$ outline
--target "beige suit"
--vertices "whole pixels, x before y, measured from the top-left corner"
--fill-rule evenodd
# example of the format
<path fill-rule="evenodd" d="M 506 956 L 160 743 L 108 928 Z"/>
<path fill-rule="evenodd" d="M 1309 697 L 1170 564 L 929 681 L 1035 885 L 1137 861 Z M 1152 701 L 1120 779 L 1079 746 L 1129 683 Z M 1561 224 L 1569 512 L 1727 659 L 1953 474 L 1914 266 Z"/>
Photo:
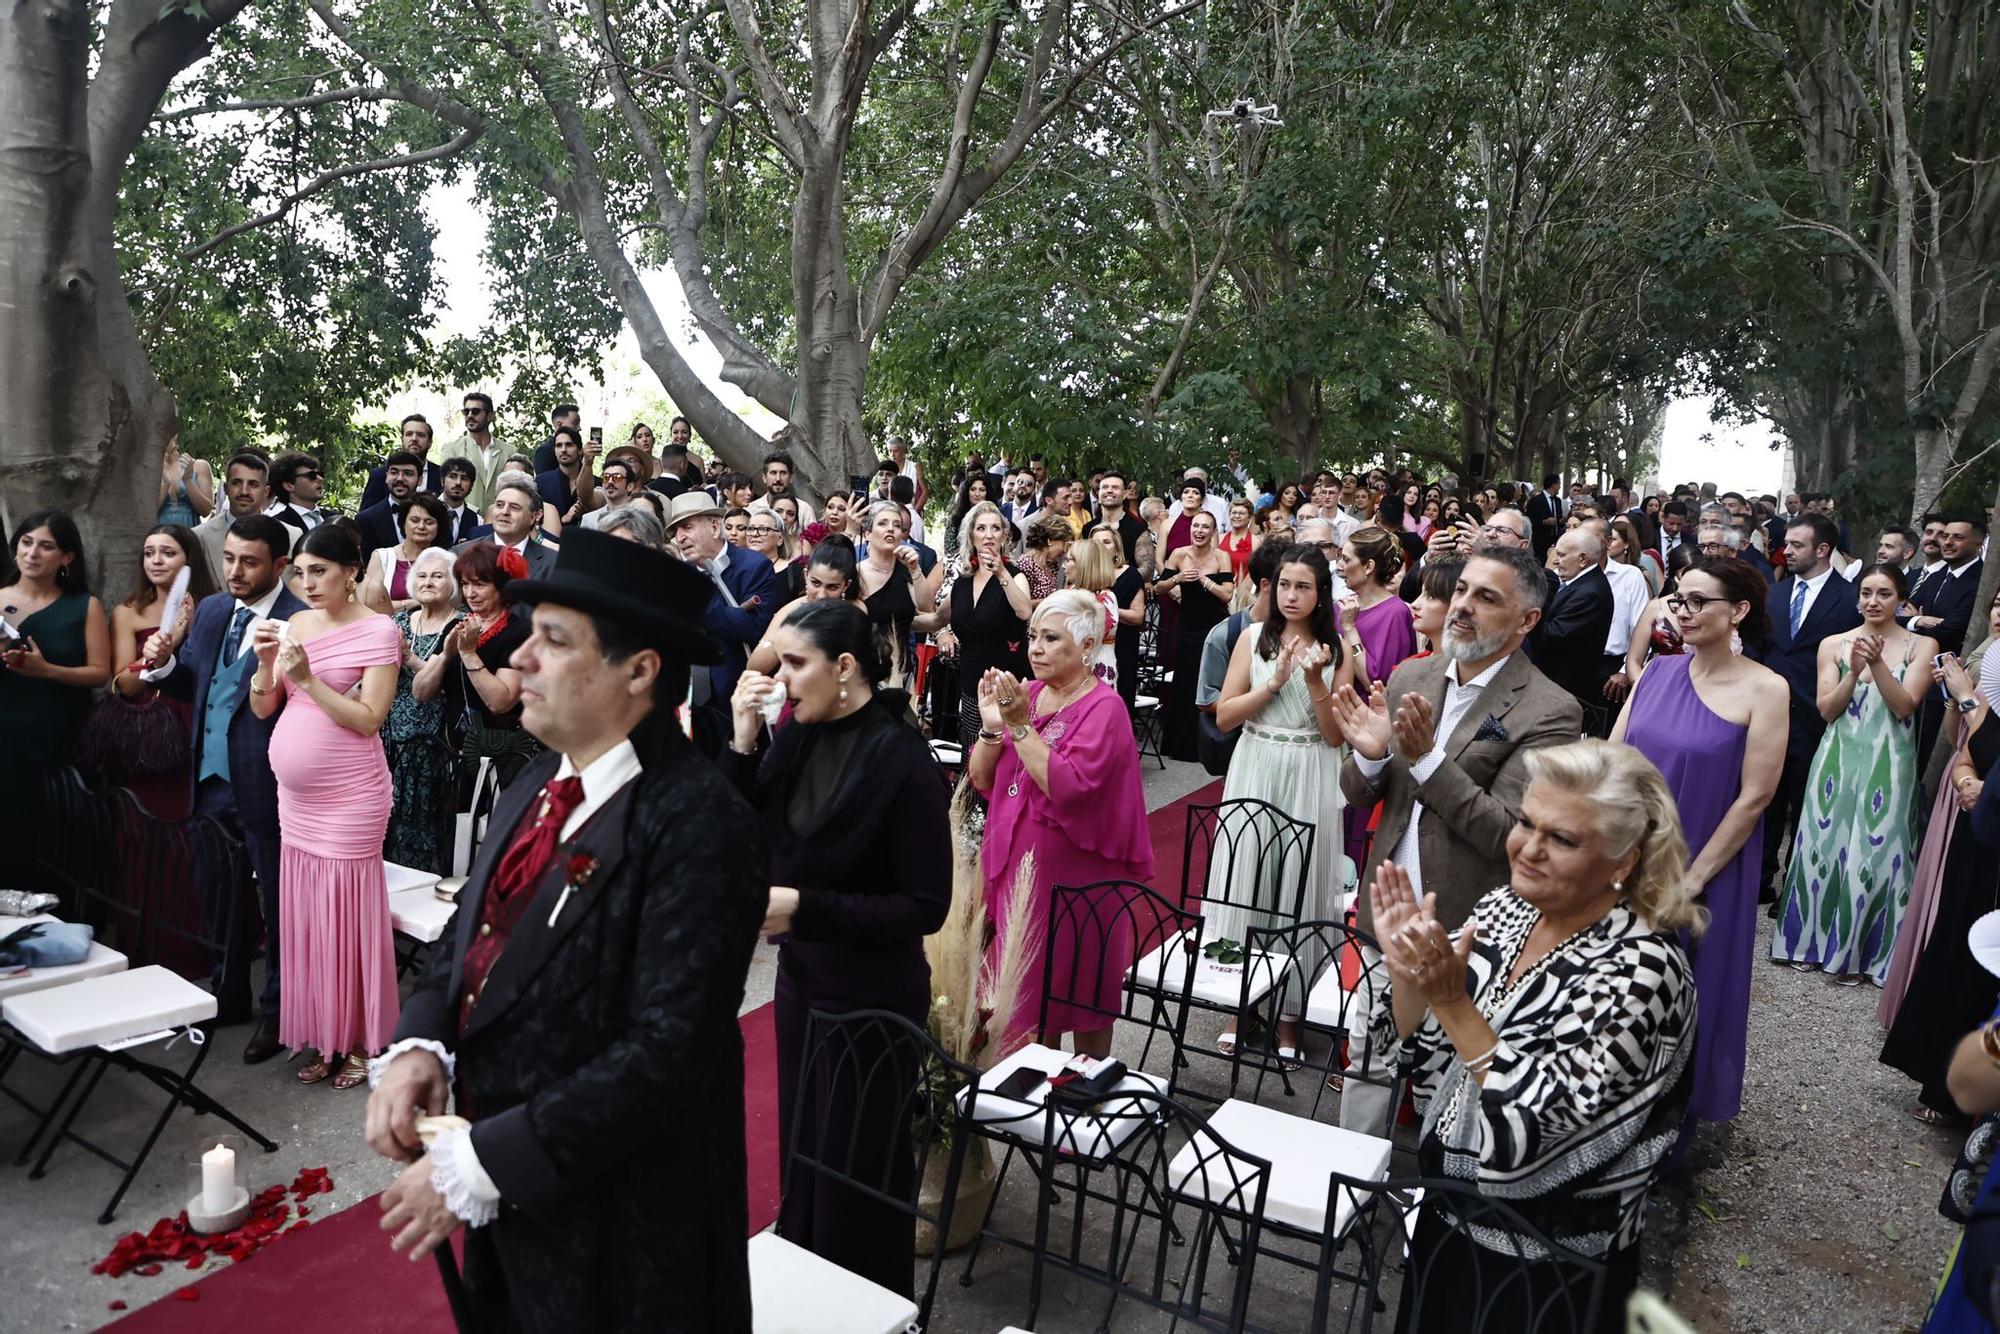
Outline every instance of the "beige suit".
<path fill-rule="evenodd" d="M 1576 698 L 1546 677 L 1517 649 L 1461 718 L 1446 744 L 1444 761 L 1424 784 L 1417 784 L 1407 762 L 1393 750 L 1376 788 L 1368 785 L 1351 754 L 1341 768 L 1342 789 L 1349 803 L 1368 804 L 1380 797 L 1384 808 L 1360 878 L 1359 926 L 1371 935 L 1373 867 L 1399 844 L 1416 801 L 1424 805 L 1418 835 L 1423 892 L 1437 894 L 1437 919 L 1456 930 L 1484 894 L 1510 880 L 1505 841 L 1515 825 L 1527 781 L 1526 756 L 1531 749 L 1576 741 L 1581 735 L 1581 708 Z M 1391 712 L 1406 693 L 1423 694 L 1442 717 L 1448 660 L 1441 655 L 1407 660 L 1393 671 L 1386 686 Z"/>
<path fill-rule="evenodd" d="M 444 462 L 453 458 L 464 458 L 474 466 L 475 479 L 465 503 L 483 517 L 494 496 L 497 481 L 509 452 L 496 435 L 491 437 L 493 446 L 489 461 L 467 433 L 441 446 L 433 462 L 441 467 Z"/>
<path fill-rule="evenodd" d="M 211 572 L 218 587 L 222 586 L 224 574 L 223 546 L 225 537 L 235 520 L 226 503 L 217 507 L 211 515 L 195 527 L 194 531 L 206 554 Z"/>

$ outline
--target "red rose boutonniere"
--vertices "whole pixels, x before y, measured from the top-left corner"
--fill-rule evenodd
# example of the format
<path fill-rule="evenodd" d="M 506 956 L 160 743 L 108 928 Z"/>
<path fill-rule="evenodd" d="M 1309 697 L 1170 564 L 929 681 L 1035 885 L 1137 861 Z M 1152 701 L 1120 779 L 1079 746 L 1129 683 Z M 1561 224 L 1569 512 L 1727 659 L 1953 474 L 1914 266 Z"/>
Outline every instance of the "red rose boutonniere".
<path fill-rule="evenodd" d="M 598 859 L 586 853 L 569 852 L 564 863 L 565 873 L 565 885 L 548 920 L 548 927 L 553 928 L 561 912 L 572 894 L 584 890 L 599 866 Z"/>

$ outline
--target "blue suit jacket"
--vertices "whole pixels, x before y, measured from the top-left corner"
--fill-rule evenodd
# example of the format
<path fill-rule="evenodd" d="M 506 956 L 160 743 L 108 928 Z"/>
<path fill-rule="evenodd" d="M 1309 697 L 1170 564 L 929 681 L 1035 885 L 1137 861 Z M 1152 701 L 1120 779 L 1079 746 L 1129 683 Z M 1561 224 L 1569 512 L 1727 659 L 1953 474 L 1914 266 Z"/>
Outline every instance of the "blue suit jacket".
<path fill-rule="evenodd" d="M 259 720 L 251 709 L 248 682 L 257 662 L 255 653 L 243 652 L 230 669 L 240 681 L 235 710 L 228 731 L 228 764 L 237 810 L 247 828 L 275 832 L 277 828 L 277 793 L 269 759 L 270 736 L 277 719 Z M 189 633 L 176 656 L 175 670 L 159 684 L 166 693 L 192 701 L 194 714 L 191 754 L 192 773 L 200 774 L 204 736 L 203 721 L 218 656 L 235 610 L 235 599 L 225 592 L 209 595 L 198 604 Z M 270 611 L 270 619 L 286 620 L 306 607 L 287 587 L 279 594 Z"/>
<path fill-rule="evenodd" d="M 382 547 L 395 545 L 401 540 L 397 532 L 394 514 L 394 500 L 384 499 L 376 504 L 362 508 L 356 516 L 356 522 L 362 533 L 364 542 L 364 557 Z"/>
<path fill-rule="evenodd" d="M 1795 575 L 1773 584 L 1766 601 L 1772 628 L 1770 638 L 1756 657 L 1786 679 L 1791 694 L 1788 760 L 1809 759 L 1818 745 L 1826 725 L 1817 708 L 1817 655 L 1821 643 L 1828 637 L 1842 634 L 1861 625 L 1855 584 L 1837 573 L 1830 574 L 1808 611 L 1797 638 L 1791 635 L 1789 610 Z"/>
<path fill-rule="evenodd" d="M 775 577 L 770 562 L 761 554 L 729 544 L 726 548 L 729 560 L 721 579 L 739 605 L 732 607 L 719 595 L 711 599 L 701 624 L 721 645 L 724 651 L 724 660 L 711 669 L 710 680 L 716 698 L 726 701 L 746 663 L 749 651 L 761 640 L 777 608 Z M 755 609 L 741 606 L 753 597 L 759 600 Z"/>

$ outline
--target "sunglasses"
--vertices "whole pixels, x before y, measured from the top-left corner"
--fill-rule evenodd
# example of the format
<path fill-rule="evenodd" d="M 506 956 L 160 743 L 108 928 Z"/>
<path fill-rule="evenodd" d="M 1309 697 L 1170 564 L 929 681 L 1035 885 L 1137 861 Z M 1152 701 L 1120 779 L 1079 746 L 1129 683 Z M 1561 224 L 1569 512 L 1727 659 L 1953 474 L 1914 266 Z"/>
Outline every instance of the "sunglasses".
<path fill-rule="evenodd" d="M 319 479 L 323 475 L 317 470 L 301 470 L 296 475 L 297 478 L 304 479 Z"/>

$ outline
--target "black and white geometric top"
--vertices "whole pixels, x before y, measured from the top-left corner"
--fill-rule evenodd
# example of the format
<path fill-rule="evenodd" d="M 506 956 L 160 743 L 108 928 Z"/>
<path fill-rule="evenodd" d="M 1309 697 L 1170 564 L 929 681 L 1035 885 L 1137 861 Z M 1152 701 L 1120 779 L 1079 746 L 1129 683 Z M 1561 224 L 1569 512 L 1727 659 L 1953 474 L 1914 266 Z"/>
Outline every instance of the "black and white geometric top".
<path fill-rule="evenodd" d="M 1486 894 L 1473 911 L 1479 930 L 1468 965 L 1468 990 L 1500 1040 L 1483 1086 L 1473 1079 L 1432 1014 L 1404 1044 L 1424 1121 L 1420 1157 L 1426 1171 L 1474 1183 L 1484 1197 L 1507 1202 L 1551 1239 L 1584 1255 L 1601 1256 L 1632 1243 L 1640 1231 L 1646 1194 L 1678 1135 L 1691 1088 L 1691 1063 L 1697 1014 L 1691 967 L 1678 936 L 1657 931 L 1622 905 L 1557 947 L 1509 989 L 1504 983 L 1541 914 L 1509 887 Z M 1378 989 L 1373 1040 L 1381 1051 L 1396 1050 L 1395 1024 L 1387 986 Z M 1515 1251 L 1504 1235 L 1473 1227 L 1473 1239 L 1494 1250 Z"/>

